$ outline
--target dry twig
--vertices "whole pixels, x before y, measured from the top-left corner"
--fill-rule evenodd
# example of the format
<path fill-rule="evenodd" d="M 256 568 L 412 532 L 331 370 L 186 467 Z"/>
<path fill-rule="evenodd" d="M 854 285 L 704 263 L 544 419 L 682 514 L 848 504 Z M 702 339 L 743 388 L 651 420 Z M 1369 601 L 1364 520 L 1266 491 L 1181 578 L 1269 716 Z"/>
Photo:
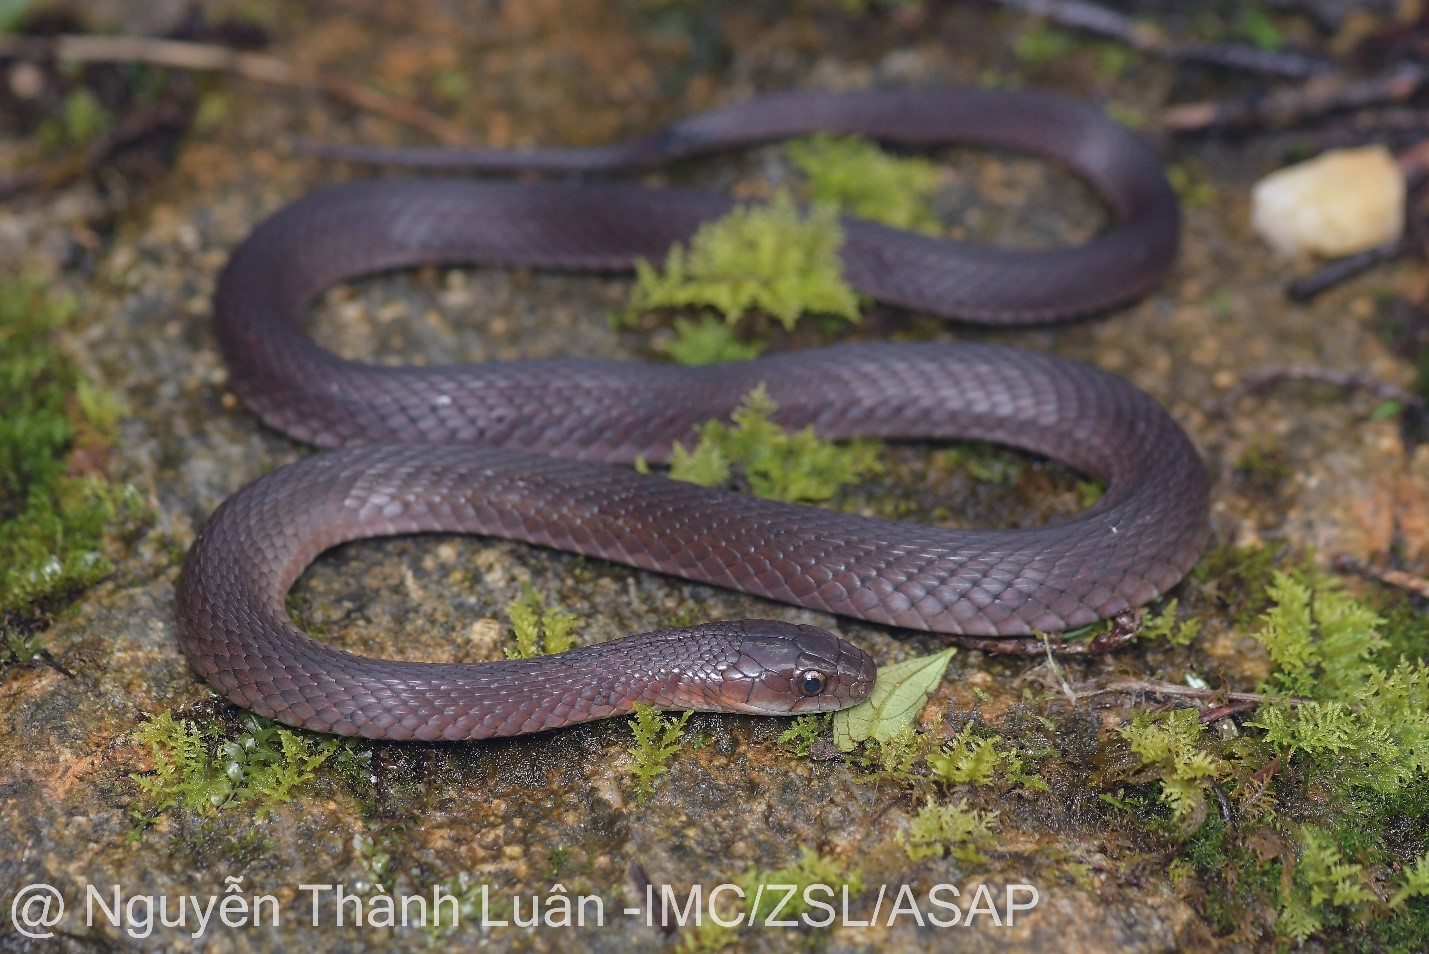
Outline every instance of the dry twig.
<path fill-rule="evenodd" d="M 316 89 L 351 106 L 397 121 L 429 134 L 446 145 L 460 145 L 468 141 L 464 130 L 417 106 L 353 83 L 327 76 L 269 55 L 235 50 L 213 45 L 142 37 L 69 34 L 49 37 L 0 36 L 0 56 L 47 57 L 78 62 L 141 62 L 172 69 L 230 72 L 249 80 L 294 88 Z"/>
<path fill-rule="evenodd" d="M 1313 365 L 1278 365 L 1262 368 L 1244 375 L 1239 382 L 1228 391 L 1222 400 L 1222 408 L 1227 411 L 1247 394 L 1262 392 L 1284 381 L 1306 381 L 1325 384 L 1348 390 L 1365 391 L 1381 401 L 1396 401 L 1406 408 L 1423 406 L 1424 400 L 1420 396 L 1404 388 L 1385 382 L 1366 374 Z"/>
<path fill-rule="evenodd" d="M 1057 25 L 1094 34 L 1114 40 L 1146 54 L 1183 62 L 1226 67 L 1299 79 L 1326 73 L 1334 69 L 1332 63 L 1321 57 L 1297 51 L 1273 51 L 1241 44 L 1215 44 L 1173 41 L 1162 29 L 1085 0 L 996 0 L 1003 7 L 1041 17 Z"/>
<path fill-rule="evenodd" d="M 1370 79 L 1353 79 L 1340 74 L 1315 77 L 1300 85 L 1222 102 L 1202 102 L 1171 107 L 1162 114 L 1162 127 L 1167 131 L 1180 134 L 1219 131 L 1243 132 L 1267 126 L 1288 127 L 1331 113 L 1406 102 L 1429 84 L 1429 64 L 1406 61 Z"/>

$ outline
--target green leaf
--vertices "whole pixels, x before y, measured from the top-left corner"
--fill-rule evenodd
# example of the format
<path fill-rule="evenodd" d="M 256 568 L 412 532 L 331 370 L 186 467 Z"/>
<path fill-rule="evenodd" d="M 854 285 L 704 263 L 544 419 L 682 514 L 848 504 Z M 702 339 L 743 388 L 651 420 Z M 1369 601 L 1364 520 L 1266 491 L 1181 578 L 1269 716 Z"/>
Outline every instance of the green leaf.
<path fill-rule="evenodd" d="M 1394 417 L 1402 412 L 1403 408 L 1403 404 L 1398 400 L 1391 399 L 1383 402 L 1373 409 L 1369 416 L 1371 421 L 1383 421 Z"/>
<path fill-rule="evenodd" d="M 912 726 L 918 715 L 939 684 L 956 649 L 951 647 L 935 655 L 908 660 L 879 669 L 874 687 L 867 700 L 853 707 L 834 714 L 834 731 L 835 743 L 841 751 L 851 751 L 861 742 L 871 739 L 887 741 L 904 729 Z"/>

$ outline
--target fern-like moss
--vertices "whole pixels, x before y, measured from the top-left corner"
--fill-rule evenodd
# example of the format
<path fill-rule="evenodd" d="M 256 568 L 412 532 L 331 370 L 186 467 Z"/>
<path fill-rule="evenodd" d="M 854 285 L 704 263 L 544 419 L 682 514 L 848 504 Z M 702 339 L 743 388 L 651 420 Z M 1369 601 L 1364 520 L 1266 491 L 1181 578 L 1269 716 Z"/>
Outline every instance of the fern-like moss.
<path fill-rule="evenodd" d="M 677 716 L 664 716 L 657 708 L 637 703 L 634 708 L 634 715 L 628 722 L 634 737 L 634 744 L 629 750 L 632 760 L 628 771 L 636 779 L 635 788 L 636 802 L 642 802 L 653 794 L 655 780 L 667 770 L 667 763 L 681 748 L 683 731 L 691 713 L 685 712 Z"/>
<path fill-rule="evenodd" d="M 558 607 L 547 608 L 539 597 L 528 587 L 522 596 L 508 604 L 506 612 L 513 628 L 513 641 L 504 651 L 508 659 L 519 659 L 565 652 L 575 645 L 574 628 L 578 620 L 574 615 Z"/>
<path fill-rule="evenodd" d="M 860 871 L 841 860 L 823 855 L 807 847 L 802 847 L 798 861 L 773 870 L 750 867 L 736 881 L 751 904 L 744 923 L 753 925 L 761 919 L 770 917 L 775 907 L 789 897 L 777 916 L 782 920 L 792 920 L 813 910 L 806 897 L 806 891 L 813 886 L 827 887 L 837 892 L 845 888 L 850 897 L 862 893 L 863 885 Z M 828 895 L 815 892 L 814 896 L 821 901 L 832 900 Z M 761 886 L 780 886 L 778 891 L 761 890 Z M 760 901 L 756 907 L 752 903 L 757 897 Z"/>
<path fill-rule="evenodd" d="M 1137 635 L 1139 639 L 1152 640 L 1164 640 L 1172 645 L 1179 646 L 1188 646 L 1201 631 L 1201 621 L 1197 619 L 1177 620 L 1178 600 L 1174 599 L 1168 601 L 1160 613 L 1147 615 Z"/>
<path fill-rule="evenodd" d="M 1376 659 L 1387 644 L 1380 631 L 1386 620 L 1328 580 L 1313 581 L 1280 572 L 1270 586 L 1274 604 L 1257 636 L 1277 666 L 1263 688 L 1266 692 L 1298 696 L 1304 702 L 1277 701 L 1261 707 L 1253 724 L 1265 731 L 1266 740 L 1292 758 L 1305 759 L 1315 772 L 1342 792 L 1362 787 L 1390 795 L 1429 771 L 1429 668 L 1424 661 L 1401 659 L 1387 670 Z"/>
<path fill-rule="evenodd" d="M 850 215 L 882 223 L 900 229 L 937 234 L 943 230 L 931 206 L 931 199 L 941 180 L 937 166 L 926 159 L 896 157 L 863 138 L 821 135 L 789 143 L 787 147 L 790 157 L 807 179 L 809 195 L 814 202 L 830 205 Z"/>
<path fill-rule="evenodd" d="M 1206 790 L 1210 782 L 1227 774 L 1228 768 L 1224 761 L 1202 748 L 1203 729 L 1197 710 L 1185 708 L 1158 715 L 1136 713 L 1131 724 L 1118 730 L 1151 776 L 1160 779 L 1162 799 L 1171 810 L 1174 819 L 1188 828 L 1193 827 L 1204 817 Z"/>
<path fill-rule="evenodd" d="M 930 858 L 942 858 L 946 854 L 965 862 L 976 863 L 986 859 L 982 852 L 995 844 L 995 838 L 990 827 L 996 816 L 996 812 L 982 812 L 969 808 L 965 800 L 952 804 L 939 804 L 930 796 L 906 830 L 900 830 L 895 837 L 911 862 L 917 862 Z"/>
<path fill-rule="evenodd" d="M 830 499 L 840 488 L 881 470 L 877 441 L 852 441 L 842 445 L 820 440 L 811 426 L 791 434 L 770 419 L 778 408 L 762 384 L 749 394 L 731 417 L 731 426 L 715 420 L 700 427 L 698 441 L 692 450 L 677 443 L 672 451 L 670 477 L 707 486 L 716 486 L 730 481 L 737 473 L 757 496 L 786 501 L 821 502 Z"/>
<path fill-rule="evenodd" d="M 726 321 L 709 317 L 696 321 L 677 317 L 674 323 L 674 338 L 659 348 L 678 363 L 693 366 L 744 360 L 758 356 L 762 350 L 760 344 L 741 341 L 732 326 Z"/>
<path fill-rule="evenodd" d="M 973 727 L 970 722 L 950 741 L 934 752 L 926 755 L 926 764 L 933 778 L 950 785 L 966 785 L 992 786 L 1001 783 L 1032 789 L 1047 790 L 1047 784 L 1038 776 L 1024 771 L 1023 759 L 1017 749 L 1004 744 L 1002 736 L 979 737 L 973 734 Z"/>
<path fill-rule="evenodd" d="M 313 779 L 316 769 L 340 747 L 339 739 L 312 737 L 250 714 L 244 718 L 244 731 L 236 738 L 226 737 L 217 722 L 198 723 L 163 713 L 138 727 L 137 740 L 148 748 L 154 764 L 152 772 L 130 776 L 151 803 L 134 813 L 144 827 L 162 812 L 175 808 L 195 812 L 208 812 L 239 804 L 252 804 L 259 819 L 290 800 L 297 789 Z"/>
<path fill-rule="evenodd" d="M 828 723 L 827 717 L 819 714 L 810 714 L 795 717 L 788 727 L 777 738 L 779 744 L 798 757 L 806 757 L 810 754 L 815 743 L 823 733 Z"/>
<path fill-rule="evenodd" d="M 1306 826 L 1301 833 L 1301 853 L 1288 886 L 1282 885 L 1278 922 L 1282 933 L 1300 943 L 1323 928 L 1326 904 L 1350 909 L 1374 901 L 1375 897 L 1367 887 L 1362 865 L 1345 860 L 1339 848 L 1328 834 L 1312 826 Z"/>
<path fill-rule="evenodd" d="M 659 309 L 710 308 L 732 323 L 750 311 L 766 312 L 791 330 L 802 315 L 826 313 L 856 322 L 859 316 L 859 299 L 843 278 L 838 252 L 843 237 L 834 211 L 818 207 L 801 213 L 787 192 L 780 192 L 769 204 L 738 207 L 720 220 L 702 225 L 686 247 L 678 246 L 670 250 L 661 271 L 644 262 L 638 263 L 631 305 L 635 312 Z"/>

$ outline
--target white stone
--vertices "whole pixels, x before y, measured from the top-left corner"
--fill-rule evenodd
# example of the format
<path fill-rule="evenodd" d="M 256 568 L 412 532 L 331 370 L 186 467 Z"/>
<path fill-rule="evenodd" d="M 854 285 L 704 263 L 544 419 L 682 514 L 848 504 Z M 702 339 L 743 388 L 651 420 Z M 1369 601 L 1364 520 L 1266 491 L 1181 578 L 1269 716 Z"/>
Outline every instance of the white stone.
<path fill-rule="evenodd" d="M 1274 172 L 1256 183 L 1252 193 L 1252 222 L 1257 231 L 1273 247 L 1287 256 L 1307 252 L 1332 257 L 1354 254 L 1398 238 L 1404 229 L 1406 193 L 1405 179 L 1389 151 L 1381 146 L 1329 151 L 1309 161 Z"/>

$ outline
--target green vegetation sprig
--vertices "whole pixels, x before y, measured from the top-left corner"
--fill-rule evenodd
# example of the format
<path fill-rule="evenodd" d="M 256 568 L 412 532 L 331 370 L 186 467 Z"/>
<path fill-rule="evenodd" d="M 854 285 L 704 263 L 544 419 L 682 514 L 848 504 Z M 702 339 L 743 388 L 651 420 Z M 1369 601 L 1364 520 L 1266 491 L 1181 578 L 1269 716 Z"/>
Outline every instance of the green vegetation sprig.
<path fill-rule="evenodd" d="M 853 216 L 879 222 L 895 228 L 931 234 L 940 234 L 943 229 L 930 203 L 943 178 L 938 167 L 928 159 L 899 157 L 884 151 L 874 143 L 859 137 L 820 135 L 788 143 L 787 148 L 790 158 L 807 179 L 809 196 L 814 203 L 827 205 Z"/>
<path fill-rule="evenodd" d="M 29 645 L 23 631 L 33 621 L 113 571 L 105 549 L 109 536 L 133 530 L 149 515 L 146 504 L 134 488 L 114 486 L 96 475 L 72 475 L 69 460 L 76 448 L 97 449 L 108 443 L 124 410 L 117 398 L 88 382 L 54 343 L 54 333 L 74 314 L 73 302 L 62 296 L 46 294 L 37 279 L 0 281 L 0 408 L 0 510 L 0 616 L 12 647 Z"/>
<path fill-rule="evenodd" d="M 574 628 L 578 620 L 574 615 L 559 607 L 545 607 L 543 600 L 528 586 L 522 596 L 508 604 L 506 612 L 513 628 L 513 643 L 505 648 L 504 652 L 507 659 L 522 659 L 565 652 L 575 645 Z"/>
<path fill-rule="evenodd" d="M 628 750 L 633 759 L 628 771 L 636 779 L 635 790 L 636 802 L 641 803 L 653 794 L 655 780 L 667 770 L 667 763 L 681 749 L 683 732 L 691 713 L 685 712 L 676 717 L 663 715 L 659 709 L 638 702 L 634 707 L 634 715 L 628 722 L 634 737 L 634 745 Z"/>
<path fill-rule="evenodd" d="M 153 772 L 130 776 L 152 803 L 134 816 L 142 823 L 135 836 L 159 815 L 173 807 L 194 812 L 209 812 L 240 804 L 252 804 L 259 819 L 280 805 L 289 802 L 297 789 L 313 779 L 317 768 L 338 750 L 341 743 L 337 738 L 320 738 L 292 730 L 253 715 L 244 716 L 244 731 L 236 738 L 227 738 L 216 721 L 199 723 L 163 713 L 142 724 L 136 734 L 138 741 L 148 748 L 153 761 Z"/>
<path fill-rule="evenodd" d="M 717 221 L 702 225 L 686 246 L 672 247 L 661 271 L 644 261 L 638 263 L 630 307 L 635 313 L 659 309 L 709 308 L 731 324 L 752 310 L 767 313 L 791 331 L 802 314 L 826 314 L 857 322 L 859 311 L 858 297 L 844 281 L 838 251 L 843 236 L 834 211 L 818 207 L 801 213 L 788 192 L 780 191 L 769 204 L 741 206 Z"/>
<path fill-rule="evenodd" d="M 838 445 L 818 438 L 811 426 L 791 433 L 770 419 L 778 408 L 762 384 L 749 393 L 731 417 L 732 425 L 713 420 L 698 428 L 699 440 L 690 451 L 678 442 L 672 450 L 670 477 L 707 486 L 716 486 L 730 481 L 737 471 L 757 496 L 792 502 L 822 502 L 830 499 L 840 488 L 881 470 L 879 442 L 859 439 Z"/>

